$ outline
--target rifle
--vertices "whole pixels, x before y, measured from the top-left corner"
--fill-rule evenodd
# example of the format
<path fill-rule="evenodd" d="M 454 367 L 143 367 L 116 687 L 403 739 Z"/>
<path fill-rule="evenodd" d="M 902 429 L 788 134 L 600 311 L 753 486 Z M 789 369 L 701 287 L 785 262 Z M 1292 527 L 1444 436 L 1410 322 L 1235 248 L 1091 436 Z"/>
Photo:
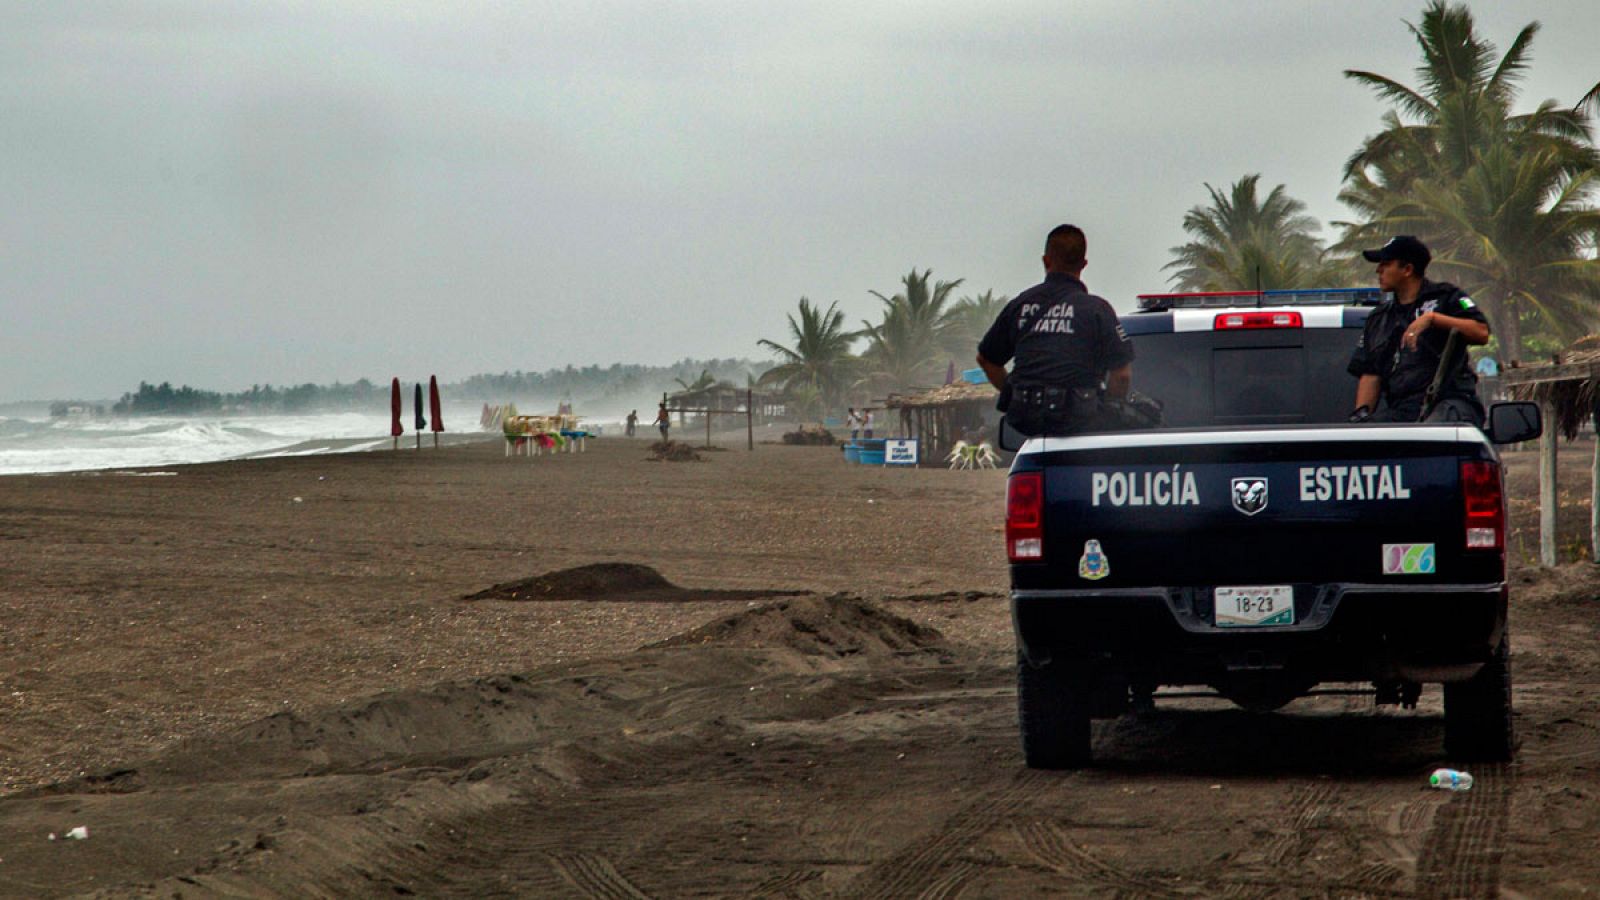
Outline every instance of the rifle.
<path fill-rule="evenodd" d="M 1452 329 L 1448 337 L 1432 380 L 1425 393 L 1421 411 L 1418 421 L 1424 421 L 1431 415 L 1441 399 L 1441 393 L 1444 385 L 1448 379 L 1452 378 L 1466 352 L 1465 342 L 1460 332 Z"/>

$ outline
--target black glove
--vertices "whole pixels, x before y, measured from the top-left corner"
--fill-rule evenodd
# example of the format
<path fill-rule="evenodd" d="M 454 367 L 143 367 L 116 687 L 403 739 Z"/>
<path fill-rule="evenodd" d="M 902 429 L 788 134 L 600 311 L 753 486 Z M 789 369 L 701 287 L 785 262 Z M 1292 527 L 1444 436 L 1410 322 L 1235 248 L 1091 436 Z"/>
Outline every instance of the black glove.
<path fill-rule="evenodd" d="M 1357 424 L 1365 423 L 1371 419 L 1374 411 L 1370 406 L 1364 405 L 1356 408 L 1347 418 L 1350 423 Z"/>

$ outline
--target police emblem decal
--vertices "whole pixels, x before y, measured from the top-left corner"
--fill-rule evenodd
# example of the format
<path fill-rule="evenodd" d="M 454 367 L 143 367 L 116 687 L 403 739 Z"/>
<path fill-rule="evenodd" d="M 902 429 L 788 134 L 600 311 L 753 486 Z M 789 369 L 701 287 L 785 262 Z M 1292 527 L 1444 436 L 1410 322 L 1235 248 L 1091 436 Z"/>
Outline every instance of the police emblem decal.
<path fill-rule="evenodd" d="M 1105 578 L 1109 575 L 1109 560 L 1105 555 L 1098 540 L 1090 539 L 1085 542 L 1083 554 L 1080 558 L 1078 573 L 1080 577 L 1089 580 L 1099 580 Z"/>
<path fill-rule="evenodd" d="M 1267 507 L 1268 501 L 1268 480 L 1264 477 L 1234 477 L 1231 482 L 1231 498 L 1233 507 L 1247 516 L 1253 516 Z"/>

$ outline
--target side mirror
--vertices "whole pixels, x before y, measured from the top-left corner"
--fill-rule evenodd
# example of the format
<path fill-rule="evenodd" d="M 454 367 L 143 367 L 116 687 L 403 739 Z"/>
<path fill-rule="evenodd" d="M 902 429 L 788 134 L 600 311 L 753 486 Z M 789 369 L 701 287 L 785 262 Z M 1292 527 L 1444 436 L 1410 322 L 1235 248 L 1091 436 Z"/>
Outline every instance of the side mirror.
<path fill-rule="evenodd" d="M 1542 417 L 1539 405 L 1532 402 L 1507 402 L 1493 404 L 1489 411 L 1487 432 L 1491 442 L 1498 444 L 1509 444 L 1538 438 L 1542 432 Z"/>
<path fill-rule="evenodd" d="M 997 435 L 997 439 L 1000 449 L 1009 452 L 1017 452 L 1030 437 L 1012 427 L 1008 417 L 1002 414 Z"/>

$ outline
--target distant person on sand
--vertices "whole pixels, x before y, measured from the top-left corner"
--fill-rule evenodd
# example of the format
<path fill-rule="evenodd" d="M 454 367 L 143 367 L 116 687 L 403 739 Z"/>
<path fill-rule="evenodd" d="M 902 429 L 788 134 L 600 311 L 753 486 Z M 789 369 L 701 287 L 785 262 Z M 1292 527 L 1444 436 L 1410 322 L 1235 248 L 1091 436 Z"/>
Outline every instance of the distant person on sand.
<path fill-rule="evenodd" d="M 873 438 L 873 434 L 875 421 L 875 414 L 872 410 L 866 409 L 860 414 L 859 418 L 864 434 L 864 438 L 869 440 Z"/>
<path fill-rule="evenodd" d="M 845 419 L 845 426 L 850 432 L 850 436 L 852 440 L 860 438 L 860 419 L 854 407 L 848 407 Z"/>
<path fill-rule="evenodd" d="M 665 442 L 669 440 L 670 416 L 665 403 L 659 405 L 657 416 L 654 423 L 659 429 L 662 441 Z"/>
<path fill-rule="evenodd" d="M 628 414 L 625 421 L 625 433 L 627 437 L 634 437 L 636 433 L 636 428 L 638 419 L 637 410 L 635 409 Z"/>

